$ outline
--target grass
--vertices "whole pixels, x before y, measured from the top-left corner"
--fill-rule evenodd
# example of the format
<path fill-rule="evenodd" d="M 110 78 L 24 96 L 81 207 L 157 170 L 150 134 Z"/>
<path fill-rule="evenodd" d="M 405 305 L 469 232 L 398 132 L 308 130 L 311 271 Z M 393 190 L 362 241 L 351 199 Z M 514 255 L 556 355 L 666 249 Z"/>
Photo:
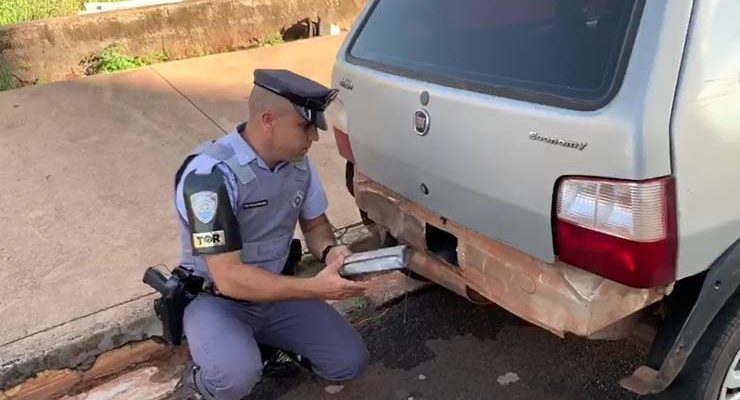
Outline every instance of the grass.
<path fill-rule="evenodd" d="M 7 67 L 0 62 L 0 91 L 10 90 L 16 88 L 18 85 L 17 79 L 15 78 Z"/>
<path fill-rule="evenodd" d="M 272 46 L 285 43 L 281 34 L 279 33 L 275 33 L 273 34 L 261 39 L 259 42 L 261 46 Z"/>
<path fill-rule="evenodd" d="M 168 61 L 169 57 L 165 54 L 160 52 L 155 52 L 142 56 L 131 56 L 127 55 L 125 46 L 114 44 L 103 50 L 100 55 L 92 56 L 85 59 L 80 63 L 85 69 L 85 75 L 103 74 L 132 69 L 157 63 Z M 13 74 L 9 68 L 0 62 L 0 92 L 18 88 L 22 86 L 46 83 L 38 79 L 31 81 L 24 81 L 20 80 Z"/>
<path fill-rule="evenodd" d="M 361 312 L 365 311 L 368 305 L 367 306 L 367 301 L 363 298 L 356 298 L 352 300 L 352 307 L 353 311 L 357 312 Z"/>
<path fill-rule="evenodd" d="M 0 25 L 19 23 L 55 17 L 73 15 L 82 10 L 85 0 L 0 0 Z M 121 0 L 94 0 L 98 2 L 112 2 Z"/>
<path fill-rule="evenodd" d="M 157 52 L 152 53 L 142 56 L 132 56 L 127 53 L 127 48 L 121 44 L 115 43 L 105 48 L 99 55 L 86 58 L 82 63 L 85 67 L 85 75 L 104 74 L 133 69 L 157 63 L 168 61 L 169 57 L 165 53 Z"/>
<path fill-rule="evenodd" d="M 261 47 L 272 46 L 281 44 L 285 43 L 284 39 L 280 33 L 274 33 L 262 38 L 258 39 L 257 41 L 252 44 L 249 48 L 256 48 Z"/>

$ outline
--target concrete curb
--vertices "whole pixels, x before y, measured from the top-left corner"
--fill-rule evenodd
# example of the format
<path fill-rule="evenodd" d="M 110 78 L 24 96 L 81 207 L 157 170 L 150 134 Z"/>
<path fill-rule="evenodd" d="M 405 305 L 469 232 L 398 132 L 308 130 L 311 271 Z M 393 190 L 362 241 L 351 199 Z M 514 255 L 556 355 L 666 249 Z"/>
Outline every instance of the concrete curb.
<path fill-rule="evenodd" d="M 117 348 L 131 342 L 141 341 L 161 334 L 161 325 L 153 311 L 152 302 L 157 296 L 151 294 L 73 321 L 46 331 L 21 339 L 2 348 L 2 363 L 0 367 L 0 390 L 6 390 L 33 376 L 39 371 L 68 369 L 87 370 L 92 366 L 98 355 Z"/>

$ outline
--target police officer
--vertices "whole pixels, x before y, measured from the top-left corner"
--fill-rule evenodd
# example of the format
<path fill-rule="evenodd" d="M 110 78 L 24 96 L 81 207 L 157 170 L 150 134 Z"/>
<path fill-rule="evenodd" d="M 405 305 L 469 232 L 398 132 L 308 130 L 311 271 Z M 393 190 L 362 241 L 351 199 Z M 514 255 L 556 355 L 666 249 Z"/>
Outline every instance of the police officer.
<path fill-rule="evenodd" d="M 201 294 L 186 306 L 183 325 L 195 367 L 188 373 L 196 390 L 204 399 L 237 400 L 247 396 L 261 377 L 262 363 L 258 343 L 293 352 L 309 360 L 314 373 L 332 382 L 355 379 L 367 366 L 368 351 L 360 336 L 345 319 L 323 300 L 361 296 L 367 285 L 341 278 L 338 271 L 349 251 L 345 246 L 337 246 L 326 212 L 327 199 L 316 170 L 306 155 L 312 143 L 318 139 L 318 128 L 325 130 L 327 123 L 323 112 L 336 95 L 336 91 L 286 70 L 255 70 L 254 87 L 249 99 L 249 123 L 240 124 L 229 134 L 199 147 L 188 157 L 178 173 L 175 193 L 182 234 L 182 266 L 213 283 L 213 294 Z M 328 265 L 316 276 L 309 279 L 283 275 L 297 222 L 299 222 L 310 252 Z"/>

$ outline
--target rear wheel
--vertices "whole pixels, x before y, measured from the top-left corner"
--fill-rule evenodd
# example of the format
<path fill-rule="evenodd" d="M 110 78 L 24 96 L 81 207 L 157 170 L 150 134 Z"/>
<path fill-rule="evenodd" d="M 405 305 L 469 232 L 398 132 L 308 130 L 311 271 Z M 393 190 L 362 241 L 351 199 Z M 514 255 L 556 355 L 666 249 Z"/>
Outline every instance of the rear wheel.
<path fill-rule="evenodd" d="M 688 360 L 683 370 L 670 387 L 662 393 L 644 398 L 651 400 L 740 400 L 740 297 L 736 294 L 720 311 L 700 340 Z M 669 346 L 665 338 L 677 335 L 677 331 L 666 334 L 667 324 L 659 334 L 651 352 L 651 358 L 655 358 L 656 352 L 667 352 Z M 670 329 L 681 329 L 679 324 L 674 324 Z M 656 368 L 660 365 L 651 365 Z"/>
<path fill-rule="evenodd" d="M 723 384 L 722 391 L 720 394 L 720 400 L 736 400 L 740 399 L 740 350 L 736 355 L 728 371 Z"/>

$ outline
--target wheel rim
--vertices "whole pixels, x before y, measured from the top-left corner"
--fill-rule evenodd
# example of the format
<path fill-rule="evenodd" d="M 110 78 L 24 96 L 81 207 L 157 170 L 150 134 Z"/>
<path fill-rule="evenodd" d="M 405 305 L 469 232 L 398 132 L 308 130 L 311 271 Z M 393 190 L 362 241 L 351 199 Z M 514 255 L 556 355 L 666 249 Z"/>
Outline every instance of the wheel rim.
<path fill-rule="evenodd" d="M 740 352 L 739 350 L 732 362 L 724 380 L 720 395 L 719 400 L 740 400 Z"/>

